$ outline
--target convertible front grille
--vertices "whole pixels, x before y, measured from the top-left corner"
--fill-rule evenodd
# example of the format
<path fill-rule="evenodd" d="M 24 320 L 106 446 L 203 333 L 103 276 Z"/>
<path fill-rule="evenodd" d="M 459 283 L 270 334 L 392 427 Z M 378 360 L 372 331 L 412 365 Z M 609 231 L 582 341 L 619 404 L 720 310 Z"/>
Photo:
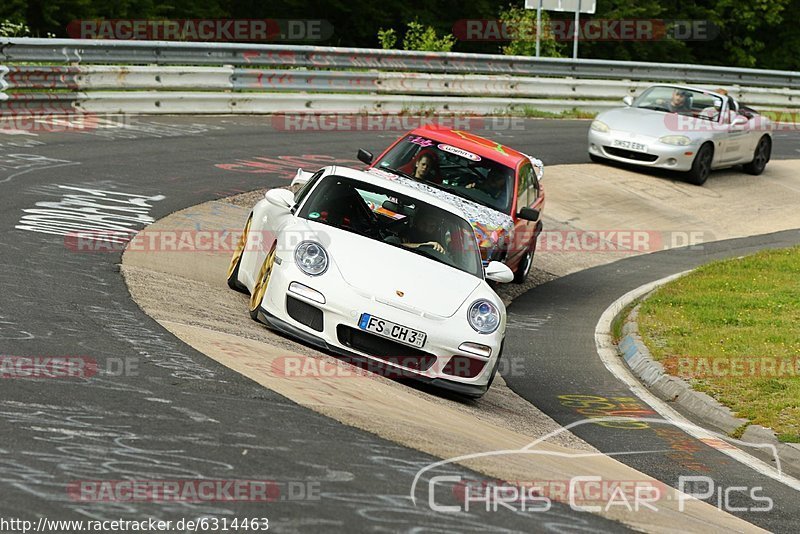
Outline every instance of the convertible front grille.
<path fill-rule="evenodd" d="M 616 147 L 604 146 L 604 150 L 609 154 L 618 157 L 635 161 L 649 162 L 653 162 L 659 159 L 657 155 L 650 154 L 632 151 L 619 148 Z"/>
<path fill-rule="evenodd" d="M 427 371 L 435 362 L 437 357 L 421 350 L 354 328 L 339 324 L 337 328 L 337 336 L 340 342 L 346 346 L 393 364 L 419 371 Z"/>

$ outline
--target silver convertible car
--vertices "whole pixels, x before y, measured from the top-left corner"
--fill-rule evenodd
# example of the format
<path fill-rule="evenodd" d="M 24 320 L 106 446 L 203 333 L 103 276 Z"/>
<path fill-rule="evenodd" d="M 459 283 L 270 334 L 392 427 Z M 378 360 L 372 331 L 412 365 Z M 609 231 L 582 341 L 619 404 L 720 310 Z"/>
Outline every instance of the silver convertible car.
<path fill-rule="evenodd" d="M 600 113 L 591 125 L 588 137 L 589 156 L 595 163 L 610 160 L 650 167 L 686 172 L 690 181 L 698 186 L 704 184 L 712 170 L 740 165 L 750 174 L 760 175 L 770 159 L 772 147 L 771 122 L 754 110 L 741 105 L 722 90 L 717 92 L 677 85 L 657 85 L 648 88 L 634 100 L 630 95 L 623 99 L 625 106 Z"/>

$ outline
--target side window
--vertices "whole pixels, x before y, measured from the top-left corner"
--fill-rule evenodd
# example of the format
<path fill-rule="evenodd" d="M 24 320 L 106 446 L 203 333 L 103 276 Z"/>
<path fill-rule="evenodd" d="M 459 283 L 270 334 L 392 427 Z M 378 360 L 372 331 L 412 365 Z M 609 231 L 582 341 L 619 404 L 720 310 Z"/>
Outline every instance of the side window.
<path fill-rule="evenodd" d="M 531 178 L 533 178 L 533 171 L 531 163 L 525 163 L 520 169 L 518 176 L 517 199 L 517 212 L 520 209 L 529 205 L 528 190 L 531 184 Z"/>
<path fill-rule="evenodd" d="M 321 169 L 315 173 L 294 195 L 294 200 L 296 205 L 300 203 L 308 193 L 313 188 L 315 184 L 322 175 L 325 169 Z"/>

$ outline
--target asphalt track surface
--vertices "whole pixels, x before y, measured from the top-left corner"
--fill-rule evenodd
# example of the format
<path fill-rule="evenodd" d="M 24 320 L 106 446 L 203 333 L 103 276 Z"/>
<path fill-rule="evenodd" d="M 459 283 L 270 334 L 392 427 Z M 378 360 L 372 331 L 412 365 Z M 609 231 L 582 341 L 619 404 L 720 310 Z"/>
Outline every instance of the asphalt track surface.
<path fill-rule="evenodd" d="M 527 362 L 518 373 L 504 377 L 510 388 L 564 426 L 592 417 L 619 416 L 663 419 L 639 399 L 622 400 L 632 397 L 630 389 L 609 371 L 598 356 L 595 340 L 595 328 L 604 310 L 621 296 L 642 285 L 715 260 L 748 255 L 763 249 L 800 245 L 800 231 L 787 231 L 769 235 L 715 242 L 703 245 L 701 249 L 680 249 L 638 256 L 578 272 L 535 287 L 514 301 L 508 310 L 510 316 L 535 327 L 509 327 L 505 345 L 510 354 L 524 354 Z M 677 489 L 681 477 L 705 476 L 714 480 L 716 488 L 761 487 L 756 495 L 772 499 L 774 506 L 767 512 L 765 503 L 754 500 L 748 492 L 733 491 L 719 499 L 716 493 L 706 501 L 773 532 L 797 532 L 800 527 L 800 505 L 796 491 L 779 482 L 761 475 L 669 424 L 631 422 L 611 425 L 590 424 L 573 427 L 572 432 L 616 459 Z M 686 486 L 702 494 L 706 486 Z"/>
<path fill-rule="evenodd" d="M 423 505 L 413 506 L 407 495 L 415 472 L 436 459 L 340 424 L 298 406 L 219 365 L 174 338 L 132 304 L 118 268 L 120 254 L 87 254 L 70 251 L 62 236 L 17 229 L 23 217 L 37 217 L 30 209 L 59 210 L 68 216 L 61 201 L 77 187 L 105 191 L 108 198 L 149 197 L 147 217 L 157 219 L 184 207 L 248 190 L 284 185 L 299 165 L 352 164 L 357 146 L 378 151 L 402 132 L 283 132 L 264 117 L 164 117 L 135 119 L 124 129 L 0 136 L 0 354 L 19 356 L 83 356 L 96 359 L 101 372 L 91 379 L 6 379 L 0 397 L 0 516 L 28 519 L 93 519 L 194 518 L 209 515 L 233 517 L 268 517 L 276 532 L 432 530 L 436 531 L 620 531 L 626 528 L 593 515 L 576 513 L 558 504 L 547 514 L 477 511 L 445 518 Z M 279 499 L 272 503 L 83 502 L 67 492 L 70 485 L 83 480 L 135 480 L 208 479 L 271 480 L 281 489 Z M 585 162 L 585 121 L 529 121 L 510 130 L 485 133 L 541 157 L 547 165 Z M 512 378 L 512 385 L 546 411 L 552 407 L 552 390 L 531 391 Z M 652 455 L 640 469 L 670 477 L 669 462 Z M 775 157 L 797 158 L 796 143 L 776 140 Z M 726 475 L 756 478 L 742 467 L 730 465 Z M 788 526 L 789 505 L 785 514 L 770 514 L 777 527 Z M 566 351 L 576 357 L 592 357 L 578 344 Z M 591 388 L 572 388 L 580 393 L 596 394 L 600 374 Z M 627 439 L 615 433 L 596 438 L 616 442 Z M 119 362 L 136 364 L 119 375 Z M 520 314 L 532 295 L 511 310 Z M 568 385 L 580 375 L 562 374 Z M 465 470 L 450 468 L 468 478 L 477 476 Z"/>

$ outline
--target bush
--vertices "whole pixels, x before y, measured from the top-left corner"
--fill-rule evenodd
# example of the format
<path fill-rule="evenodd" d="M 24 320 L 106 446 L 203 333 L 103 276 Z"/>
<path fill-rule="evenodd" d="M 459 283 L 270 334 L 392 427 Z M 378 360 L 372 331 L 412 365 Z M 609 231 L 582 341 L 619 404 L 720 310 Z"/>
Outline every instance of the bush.
<path fill-rule="evenodd" d="M 412 21 L 407 24 L 407 30 L 403 39 L 403 50 L 449 52 L 456 42 L 456 37 L 450 34 L 439 37 L 432 26 L 425 26 L 417 21 Z M 378 32 L 378 39 L 383 49 L 393 49 L 397 43 L 398 36 L 396 31 L 390 28 L 385 30 L 381 28 Z"/>
<path fill-rule="evenodd" d="M 397 34 L 395 30 L 391 28 L 386 30 L 381 28 L 378 32 L 378 38 L 382 48 L 385 49 L 392 49 L 395 47 L 397 40 Z"/>
<path fill-rule="evenodd" d="M 500 20 L 507 26 L 514 39 L 506 46 L 502 48 L 504 54 L 509 55 L 535 56 L 536 46 L 537 14 L 536 10 L 531 10 L 520 7 L 509 5 L 506 9 L 502 10 L 499 15 Z M 549 15 L 543 10 L 542 15 L 542 34 L 540 42 L 540 56 L 545 57 L 563 57 L 562 50 L 564 46 L 556 41 L 552 33 L 548 30 L 549 24 Z"/>
<path fill-rule="evenodd" d="M 0 37 L 24 37 L 32 35 L 30 29 L 25 23 L 16 23 L 9 20 L 2 20 L 0 23 Z"/>

